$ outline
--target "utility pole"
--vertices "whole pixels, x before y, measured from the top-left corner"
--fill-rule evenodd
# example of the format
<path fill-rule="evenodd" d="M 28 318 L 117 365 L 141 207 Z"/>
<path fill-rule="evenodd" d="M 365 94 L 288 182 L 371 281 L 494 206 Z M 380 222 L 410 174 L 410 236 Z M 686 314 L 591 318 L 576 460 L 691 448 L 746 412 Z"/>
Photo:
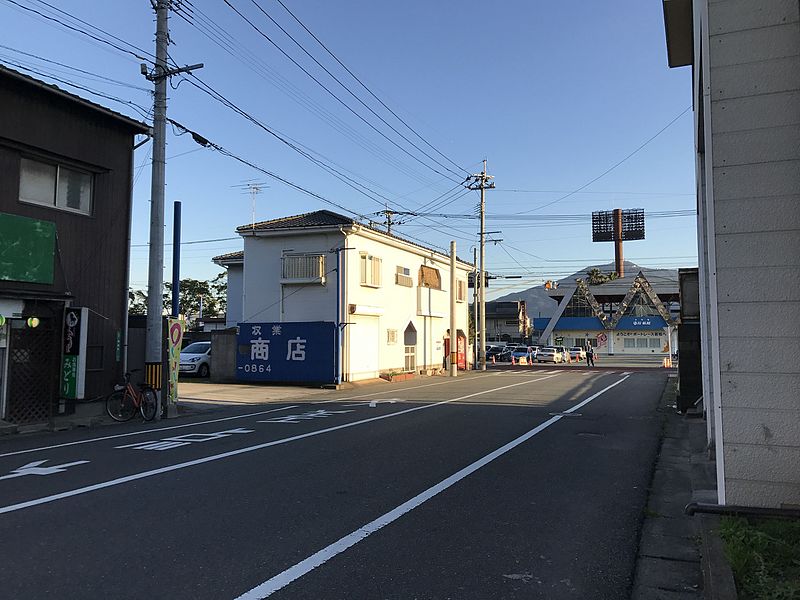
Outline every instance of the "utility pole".
<path fill-rule="evenodd" d="M 477 370 L 479 357 L 478 350 L 478 287 L 477 248 L 473 246 L 473 327 L 474 331 L 473 364 L 473 370 Z"/>
<path fill-rule="evenodd" d="M 486 189 L 494 189 L 495 183 L 490 181 L 494 177 L 487 175 L 487 159 L 483 160 L 483 169 L 481 173 L 472 175 L 469 179 L 472 181 L 467 187 L 472 190 L 480 190 L 481 194 L 480 203 L 480 265 L 478 281 L 479 289 L 480 315 L 480 327 L 479 346 L 480 370 L 486 371 L 486 357 L 485 300 L 485 238 L 486 234 L 485 227 L 485 193 Z"/>
<path fill-rule="evenodd" d="M 456 321 L 457 298 L 456 255 L 456 243 L 453 239 L 450 243 L 450 314 L 449 357 L 450 361 L 449 368 L 449 374 L 452 378 L 457 376 L 458 352 L 457 319 Z"/>
<path fill-rule="evenodd" d="M 161 371 L 163 338 L 162 329 L 162 315 L 163 311 L 162 298 L 164 274 L 164 228 L 165 162 L 167 96 L 167 78 L 175 74 L 201 68 L 202 64 L 173 69 L 167 69 L 169 36 L 168 25 L 168 13 L 171 0 L 151 0 L 151 4 L 156 13 L 156 59 L 154 71 L 149 73 L 146 65 L 141 65 L 142 74 L 153 83 L 155 88 L 153 116 L 153 149 L 151 195 L 147 315 L 145 353 L 146 373 L 146 381 L 160 393 L 162 385 L 162 375 Z M 160 418 L 159 410 L 156 418 Z"/>
<path fill-rule="evenodd" d="M 387 207 L 386 209 L 377 213 L 385 216 L 386 220 L 385 224 L 387 228 L 387 233 L 392 234 L 392 229 L 393 221 L 392 219 L 394 215 L 399 214 L 391 210 Z"/>

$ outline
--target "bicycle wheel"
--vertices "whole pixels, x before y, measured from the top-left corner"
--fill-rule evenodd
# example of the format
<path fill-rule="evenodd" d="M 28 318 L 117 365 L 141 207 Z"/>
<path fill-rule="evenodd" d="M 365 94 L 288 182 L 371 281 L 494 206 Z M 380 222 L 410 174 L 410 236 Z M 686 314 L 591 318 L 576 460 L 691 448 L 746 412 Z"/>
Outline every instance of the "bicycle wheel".
<path fill-rule="evenodd" d="M 141 402 L 139 407 L 141 414 L 145 421 L 150 421 L 155 418 L 157 410 L 157 398 L 155 392 L 151 389 L 146 388 L 142 389 L 140 398 Z"/>
<path fill-rule="evenodd" d="M 127 392 L 127 390 L 114 390 L 106 399 L 106 408 L 108 415 L 113 419 L 122 422 L 130 420 L 136 412 L 136 407 L 131 396 Z"/>

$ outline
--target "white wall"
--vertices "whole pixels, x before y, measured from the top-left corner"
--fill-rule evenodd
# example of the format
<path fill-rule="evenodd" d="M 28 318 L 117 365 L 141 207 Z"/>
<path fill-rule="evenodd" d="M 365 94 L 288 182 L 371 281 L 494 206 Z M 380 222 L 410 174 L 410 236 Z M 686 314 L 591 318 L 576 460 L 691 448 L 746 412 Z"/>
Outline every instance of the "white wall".
<path fill-rule="evenodd" d="M 258 236 L 244 238 L 245 258 L 245 268 L 243 304 L 243 322 L 336 321 L 336 254 L 328 251 L 342 245 L 343 236 L 338 232 L 324 233 L 306 233 L 302 235 Z M 325 257 L 326 280 L 324 284 L 293 284 L 281 285 L 281 253 L 323 253 Z"/>
<path fill-rule="evenodd" d="M 403 335 L 410 322 L 417 331 L 416 358 L 417 370 L 441 367 L 444 356 L 443 340 L 449 327 L 449 258 L 409 246 L 367 230 L 347 236 L 347 246 L 355 249 L 346 252 L 346 285 L 345 306 L 355 305 L 357 311 L 380 312 L 380 315 L 348 314 L 347 321 L 353 324 L 345 328 L 346 370 L 353 380 L 377 377 L 379 372 L 402 371 L 405 365 L 405 348 Z M 379 289 L 362 285 L 360 279 L 360 256 L 363 251 L 382 259 L 382 281 Z M 419 267 L 424 264 L 440 270 L 442 291 L 418 287 Z M 457 303 L 457 328 L 468 334 L 468 308 L 469 290 L 464 301 Z M 394 283 L 397 266 L 409 268 L 414 287 L 406 287 Z M 363 330 L 378 331 L 378 344 L 364 343 Z M 457 279 L 465 281 L 472 266 L 459 263 Z M 388 332 L 391 328 L 397 331 L 397 343 L 388 343 Z M 378 360 L 373 360 L 376 352 Z"/>
<path fill-rule="evenodd" d="M 416 371 L 441 367 L 444 355 L 443 340 L 449 325 L 449 258 L 413 246 L 370 230 L 349 234 L 346 241 L 339 232 L 319 233 L 301 231 L 290 235 L 245 237 L 245 270 L 243 280 L 242 322 L 336 321 L 336 254 L 327 252 L 336 247 L 352 248 L 342 252 L 343 274 L 342 320 L 347 323 L 344 332 L 343 371 L 345 380 L 353 381 L 378 377 L 381 372 L 403 371 L 405 366 L 404 332 L 410 322 L 417 330 Z M 281 252 L 326 253 L 326 284 L 281 285 Z M 380 287 L 363 286 L 360 279 L 360 255 L 363 251 L 382 259 Z M 423 263 L 440 270 L 442 291 L 418 287 L 418 270 Z M 468 334 L 468 290 L 467 299 L 457 304 L 457 328 Z M 395 284 L 396 266 L 409 267 L 413 288 Z M 465 281 L 472 266 L 460 263 L 458 279 Z M 396 342 L 390 343 L 387 330 L 396 330 Z M 281 288 L 283 292 L 283 310 L 281 314 Z M 354 314 L 347 309 L 354 304 Z M 229 293 L 235 289 L 229 282 Z"/>
<path fill-rule="evenodd" d="M 773 0 L 769 2 L 730 0 L 708 3 L 708 14 L 711 116 L 711 175 L 712 243 L 716 258 L 716 272 L 709 273 L 717 288 L 716 301 L 709 299 L 718 322 L 718 364 L 712 365 L 720 384 L 724 502 L 731 504 L 765 506 L 800 505 L 800 334 L 800 26 L 800 4 L 795 0 Z"/>
<path fill-rule="evenodd" d="M 232 265 L 227 267 L 227 290 L 226 327 L 235 327 L 242 319 L 243 265 Z"/>

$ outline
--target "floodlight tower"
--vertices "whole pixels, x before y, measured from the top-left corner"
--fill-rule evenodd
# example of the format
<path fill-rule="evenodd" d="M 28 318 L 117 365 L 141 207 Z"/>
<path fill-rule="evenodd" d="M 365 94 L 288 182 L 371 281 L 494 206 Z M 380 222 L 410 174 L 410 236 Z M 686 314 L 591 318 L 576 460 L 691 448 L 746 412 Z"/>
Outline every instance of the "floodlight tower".
<path fill-rule="evenodd" d="M 619 278 L 624 277 L 623 241 L 632 240 L 640 240 L 645 238 L 645 220 L 644 209 L 615 209 L 611 211 L 596 211 L 592 213 L 592 234 L 593 242 L 606 242 L 613 241 L 615 245 L 615 269 Z"/>

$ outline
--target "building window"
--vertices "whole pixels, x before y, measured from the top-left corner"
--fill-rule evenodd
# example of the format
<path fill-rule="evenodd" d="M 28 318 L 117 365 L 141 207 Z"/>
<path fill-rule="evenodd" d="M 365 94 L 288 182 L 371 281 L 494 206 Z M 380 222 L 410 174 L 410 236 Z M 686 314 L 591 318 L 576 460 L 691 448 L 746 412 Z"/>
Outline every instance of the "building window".
<path fill-rule="evenodd" d="M 382 262 L 380 258 L 364 253 L 360 254 L 360 282 L 362 286 L 381 287 L 381 266 Z"/>
<path fill-rule="evenodd" d="M 416 369 L 416 346 L 405 346 L 405 353 L 404 372 L 414 372 Z"/>
<path fill-rule="evenodd" d="M 627 349 L 631 349 L 636 348 L 636 338 L 631 338 L 628 337 L 624 338 L 624 348 Z"/>
<path fill-rule="evenodd" d="M 464 280 L 457 280 L 456 298 L 457 302 L 465 302 L 467 295 L 467 282 Z"/>
<path fill-rule="evenodd" d="M 93 181 L 93 175 L 60 165 L 45 163 L 22 157 L 20 165 L 20 182 L 19 199 L 24 202 L 33 203 L 86 214 L 91 214 L 91 208 Z"/>
<path fill-rule="evenodd" d="M 398 330 L 396 329 L 387 329 L 387 344 L 392 345 L 393 345 L 397 343 L 398 335 Z"/>
<path fill-rule="evenodd" d="M 652 348 L 658 348 L 658 349 L 662 348 L 662 345 L 660 337 L 651 337 L 653 338 L 649 338 L 649 347 Z"/>
<path fill-rule="evenodd" d="M 316 282 L 324 283 L 325 275 L 325 255 L 321 254 L 292 254 L 282 256 L 282 282 L 301 282 L 303 283 Z"/>
<path fill-rule="evenodd" d="M 648 346 L 648 339 L 643 337 L 641 338 L 636 338 L 636 347 L 639 348 L 647 348 Z"/>
<path fill-rule="evenodd" d="M 402 266 L 397 266 L 395 280 L 396 284 L 406 287 L 413 287 L 413 279 L 410 275 L 410 269 Z"/>
<path fill-rule="evenodd" d="M 419 274 L 419 286 L 440 290 L 442 289 L 441 280 L 441 275 L 438 269 L 424 265 L 420 267 Z"/>

